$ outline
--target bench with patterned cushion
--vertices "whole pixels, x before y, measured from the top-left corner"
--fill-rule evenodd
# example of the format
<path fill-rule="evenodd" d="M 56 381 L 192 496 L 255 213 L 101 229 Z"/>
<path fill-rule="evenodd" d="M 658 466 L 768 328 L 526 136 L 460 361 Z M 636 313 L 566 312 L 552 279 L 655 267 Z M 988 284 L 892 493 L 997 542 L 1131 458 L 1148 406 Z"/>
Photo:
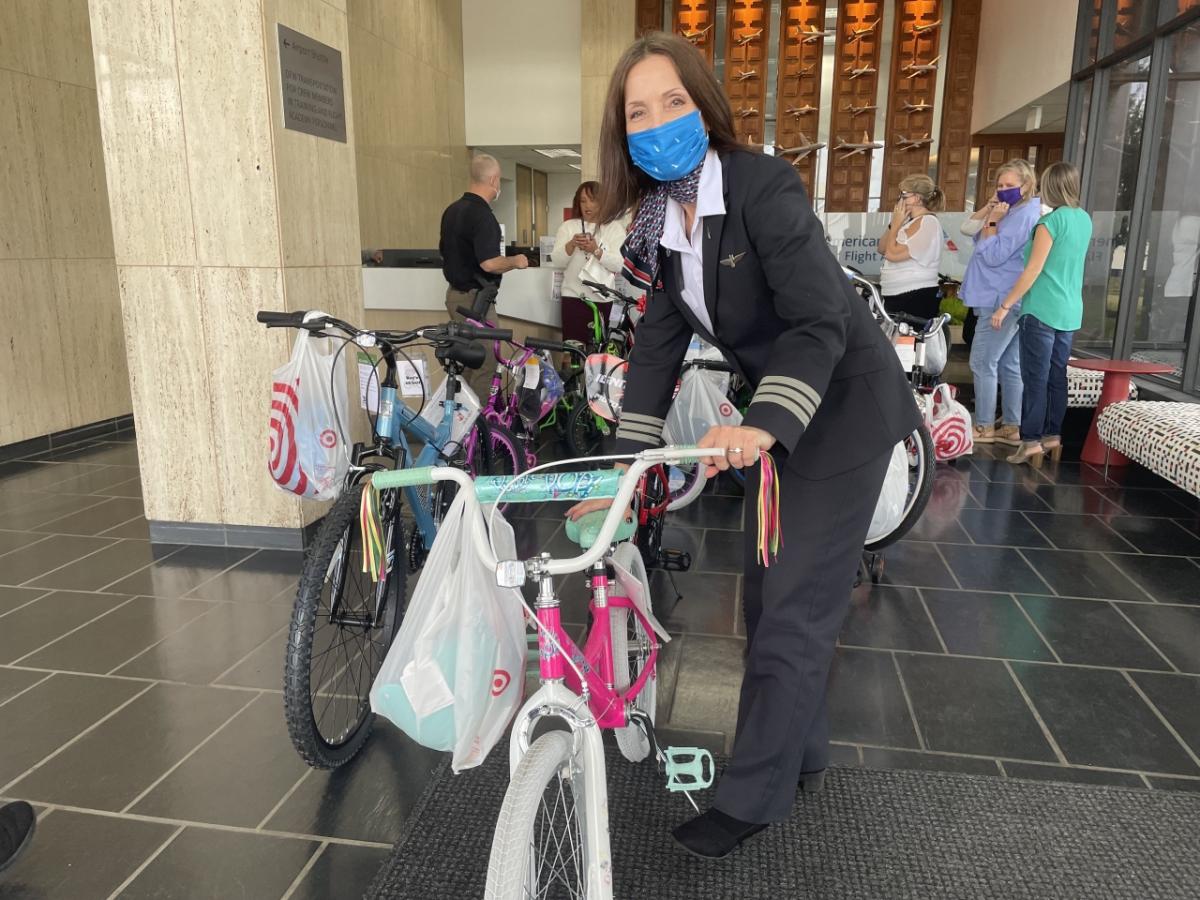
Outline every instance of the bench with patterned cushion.
<path fill-rule="evenodd" d="M 1105 373 L 1100 371 L 1076 368 L 1070 365 L 1069 360 L 1067 371 L 1068 395 L 1068 408 L 1094 408 L 1098 403 Z M 1138 390 L 1136 384 L 1131 384 L 1129 400 L 1137 400 Z"/>
<path fill-rule="evenodd" d="M 1098 435 L 1106 446 L 1127 456 L 1186 491 L 1200 497 L 1200 404 L 1163 401 L 1133 401 L 1112 403 L 1102 411 L 1097 423 Z"/>

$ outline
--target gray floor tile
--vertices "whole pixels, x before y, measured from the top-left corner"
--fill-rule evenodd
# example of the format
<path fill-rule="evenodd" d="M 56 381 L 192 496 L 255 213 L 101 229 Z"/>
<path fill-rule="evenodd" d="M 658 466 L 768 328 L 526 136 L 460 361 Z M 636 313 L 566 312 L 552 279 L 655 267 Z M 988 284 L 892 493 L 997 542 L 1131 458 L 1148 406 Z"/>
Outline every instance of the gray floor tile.
<path fill-rule="evenodd" d="M 1133 552 L 1135 548 L 1105 524 L 1101 517 L 1086 515 L 1029 512 L 1024 514 L 1058 549 L 1077 550 L 1093 550 L 1117 552 Z"/>
<path fill-rule="evenodd" d="M 1182 556 L 1200 556 L 1200 538 L 1172 520 L 1134 516 L 1121 516 L 1112 518 L 1109 525 L 1141 552 L 1151 554 Z"/>
<path fill-rule="evenodd" d="M 45 801 L 119 812 L 253 698 L 245 692 L 224 689 L 158 684 L 11 788 L 15 795 Z"/>
<path fill-rule="evenodd" d="M 303 555 L 300 551 L 260 550 L 230 569 L 190 591 L 188 596 L 212 600 L 235 602 L 271 601 L 285 591 L 294 592 L 303 566 Z M 409 576 L 415 581 L 415 576 Z"/>
<path fill-rule="evenodd" d="M 222 572 L 250 556 L 255 551 L 241 548 L 186 546 L 180 551 L 130 575 L 110 587 L 114 591 L 161 597 L 181 597 L 192 592 Z"/>
<path fill-rule="evenodd" d="M 68 536 L 52 540 L 47 539 L 12 552 L 0 559 L 0 581 L 12 585 L 20 585 L 79 559 L 111 546 L 113 540 L 90 537 Z"/>
<path fill-rule="evenodd" d="M 1160 776 L 1149 776 L 1149 780 L 1153 789 L 1160 790 L 1170 790 L 1188 792 L 1200 792 L 1200 778 L 1184 778 Z"/>
<path fill-rule="evenodd" d="M 4 515 L 4 525 L 9 530 L 27 530 L 51 521 L 79 514 L 83 511 L 105 502 L 107 498 L 95 495 L 55 494 L 43 493 L 35 503 Z"/>
<path fill-rule="evenodd" d="M 703 547 L 698 560 L 694 559 L 692 571 L 699 572 L 739 574 L 743 571 L 744 557 L 744 538 L 742 533 L 725 530 L 709 530 L 704 532 Z"/>
<path fill-rule="evenodd" d="M 1049 765 L 1034 763 L 1005 761 L 1003 765 L 1008 776 L 1014 778 L 1049 781 L 1056 781 L 1135 788 L 1146 788 L 1145 782 L 1139 775 L 1078 766 Z"/>
<path fill-rule="evenodd" d="M 134 467 L 139 465 L 136 446 L 127 444 L 101 441 L 94 443 L 89 443 L 52 452 L 53 458 L 60 462 L 75 462 L 93 465 L 108 465 Z"/>
<path fill-rule="evenodd" d="M 1070 764 L 1177 774 L 1200 775 L 1200 771 L 1179 742 L 1171 735 L 1119 671 L 1026 663 L 1011 663 L 1013 668 Z"/>
<path fill-rule="evenodd" d="M 1051 511 L 1064 514 L 1094 514 L 1108 518 L 1124 514 L 1124 510 L 1107 500 L 1096 490 L 1089 486 L 1079 485 L 1045 485 L 1037 488 L 1035 492 Z"/>
<path fill-rule="evenodd" d="M 156 560 L 167 558 L 181 548 L 174 545 L 150 544 L 143 541 L 113 541 L 109 539 L 91 538 L 86 540 L 104 541 L 108 546 L 89 557 L 72 563 L 35 579 L 32 584 L 62 589 L 90 591 L 105 590 L 115 593 L 126 593 L 133 594 L 146 592 L 120 590 L 111 584 L 137 570 L 148 566 Z"/>
<path fill-rule="evenodd" d="M 938 552 L 938 548 L 930 543 L 904 540 L 882 550 L 885 563 L 882 583 L 894 585 L 941 588 L 956 588 L 957 583 Z"/>
<path fill-rule="evenodd" d="M 45 535 L 20 531 L 0 531 L 0 557 L 13 551 L 45 539 Z M 4 565 L 0 561 L 0 566 Z"/>
<path fill-rule="evenodd" d="M 1107 554 L 1108 559 L 1137 584 L 1152 598 L 1162 603 L 1180 603 L 1200 605 L 1200 570 L 1190 559 L 1170 556 L 1157 556 L 1129 553 Z"/>
<path fill-rule="evenodd" d="M 127 466 L 107 466 L 99 467 L 73 478 L 43 488 L 48 492 L 55 492 L 81 494 L 101 494 L 108 490 L 139 476 Z"/>
<path fill-rule="evenodd" d="M 1010 595 L 954 591 L 922 591 L 932 616 L 950 653 L 998 658 L 1053 661 L 1053 654 L 1031 625 Z"/>
<path fill-rule="evenodd" d="M 190 827 L 185 829 L 120 893 L 123 900 L 189 900 L 196 896 L 196 887 L 202 885 L 205 895 L 216 898 L 280 898 L 319 847 L 319 842 Z"/>
<path fill-rule="evenodd" d="M 733 734 L 723 732 L 676 728 L 668 726 L 656 727 L 656 735 L 663 747 L 697 747 L 705 749 L 714 754 L 729 754 L 732 749 Z"/>
<path fill-rule="evenodd" d="M 1175 674 L 1152 674 L 1138 672 L 1131 675 L 1155 706 L 1190 747 L 1194 753 L 1200 756 L 1200 677 Z"/>
<path fill-rule="evenodd" d="M 1110 604 L 1094 600 L 1025 596 L 1016 598 L 1064 663 L 1121 668 L 1132 668 L 1169 670 L 1169 665 Z"/>
<path fill-rule="evenodd" d="M 328 900 L 335 897 L 357 898 L 363 896 L 374 877 L 389 856 L 389 851 L 375 848 L 329 843 L 291 896 L 291 900 Z"/>
<path fill-rule="evenodd" d="M 669 722 L 663 723 L 677 729 L 698 729 L 716 731 L 731 735 L 736 729 L 739 694 L 744 670 L 743 655 L 744 641 L 736 638 L 723 638 L 689 635 L 687 641 L 687 653 L 681 657 Z"/>
<path fill-rule="evenodd" d="M 656 723 L 666 723 L 670 717 L 680 661 L 686 650 L 688 635 L 675 634 L 670 642 L 665 643 L 660 651 L 656 667 L 657 686 L 656 691 Z"/>
<path fill-rule="evenodd" d="M 671 633 L 696 632 L 717 635 L 734 635 L 738 629 L 739 609 L 738 604 L 739 576 L 730 574 L 704 573 L 673 573 L 675 582 L 683 598 L 673 606 L 663 624 Z M 666 603 L 675 601 L 670 580 L 665 572 L 657 571 L 650 576 L 653 593 L 657 604 L 659 597 Z"/>
<path fill-rule="evenodd" d="M 74 900 L 78 898 L 104 898 L 117 888 L 165 842 L 175 830 L 175 826 L 61 810 L 55 810 L 39 820 L 35 837 L 18 864 L 4 874 L 0 883 L 0 894 L 7 900 Z"/>
<path fill-rule="evenodd" d="M 270 635 L 260 646 L 253 650 L 225 674 L 214 682 L 219 684 L 264 689 L 277 692 L 282 690 L 288 630 L 286 627 Z"/>
<path fill-rule="evenodd" d="M 975 543 L 983 545 L 1011 546 L 1016 547 L 1050 547 L 1049 542 L 1020 511 L 1008 510 L 980 509 L 982 510 L 963 510 L 959 517 L 959 521 Z"/>
<path fill-rule="evenodd" d="M 134 806 L 131 813 L 190 821 L 255 828 L 308 770 L 288 738 L 280 694 L 261 695 Z"/>
<path fill-rule="evenodd" d="M 828 705 L 831 739 L 849 743 L 860 743 L 903 748 L 919 748 L 918 741 L 891 654 L 880 651 L 840 648 L 835 655 L 829 678 Z"/>
<path fill-rule="evenodd" d="M 149 540 L 150 536 L 148 523 L 144 516 L 140 515 L 124 523 L 101 532 L 101 536 L 137 540 Z"/>
<path fill-rule="evenodd" d="M 899 653 L 897 657 L 917 722 L 929 750 L 975 755 L 996 756 L 1042 761 L 1054 761 L 1056 757 L 1003 662 L 956 657 L 920 656 Z"/>
<path fill-rule="evenodd" d="M 40 462 L 19 461 L 0 464 L 0 488 L 23 491 L 43 491 L 82 475 L 96 472 L 100 466 L 78 462 Z"/>
<path fill-rule="evenodd" d="M 112 610 L 130 599 L 122 596 L 56 591 L 15 610 L 0 620 L 0 663 L 10 664 L 55 640 L 65 632 L 73 629 Z"/>
<path fill-rule="evenodd" d="M 1048 486 L 1044 485 L 1036 491 L 1032 487 L 1012 482 L 974 482 L 971 487 L 971 493 L 983 509 L 1047 511 L 1051 506 L 1039 496 L 1039 492 Z"/>
<path fill-rule="evenodd" d="M 4 586 L 0 586 L 0 617 L 10 612 L 50 593 L 47 589 L 33 588 L 23 588 Z"/>
<path fill-rule="evenodd" d="M 1031 550 L 1023 551 L 1025 557 L 1041 577 L 1058 595 L 1099 599 L 1146 601 L 1152 599 L 1121 572 L 1101 553 L 1084 551 L 1052 550 Z M 1045 589 L 1029 590 L 1013 587 L 1013 593 L 1048 594 Z"/>
<path fill-rule="evenodd" d="M 124 665 L 113 674 L 187 682 L 194 684 L 208 684 L 244 658 L 288 622 L 292 609 L 282 604 L 214 604 L 215 608 Z"/>
<path fill-rule="evenodd" d="M 957 577 L 963 589 L 1044 594 L 1051 593 L 1050 589 L 1016 549 L 997 547 L 970 547 L 962 545 L 946 545 L 941 547 L 943 555 Z M 944 585 L 929 585 L 936 588 Z M 1035 551 L 1023 551 L 1028 554 Z"/>
<path fill-rule="evenodd" d="M 941 645 L 916 589 L 872 584 L 868 582 L 853 591 L 848 613 L 839 638 L 842 644 L 887 649 L 915 650 L 937 653 L 941 652 Z"/>
<path fill-rule="evenodd" d="M 887 769 L 913 769 L 952 772 L 978 775 L 999 776 L 1000 772 L 995 760 L 901 750 L 863 747 L 863 766 L 868 768 Z"/>
<path fill-rule="evenodd" d="M 1120 604 L 1119 608 L 1134 622 L 1147 638 L 1157 646 L 1180 671 L 1200 675 L 1200 608 L 1141 604 Z"/>
<path fill-rule="evenodd" d="M 213 605 L 202 601 L 171 600 L 151 598 L 136 598 L 106 615 L 50 644 L 22 661 L 23 666 L 100 674 L 108 673 L 198 617 L 212 611 Z"/>
<path fill-rule="evenodd" d="M 144 495 L 139 475 L 108 488 L 101 489 L 95 492 L 99 495 L 119 497 L 140 498 Z"/>
<path fill-rule="evenodd" d="M 376 727 L 360 756 L 351 764 L 329 772 L 313 770 L 266 825 L 267 829 L 390 844 L 398 839 L 405 820 L 424 790 L 430 776 L 445 755 L 416 745 L 387 722 L 377 722 Z"/>
<path fill-rule="evenodd" d="M 84 510 L 46 522 L 36 527 L 34 531 L 58 534 L 87 535 L 95 536 L 144 513 L 141 500 L 118 498 L 101 498 L 101 502 Z"/>
<path fill-rule="evenodd" d="M 0 787 L 17 777 L 147 687 L 132 681 L 73 675 L 54 675 L 0 707 L 0 735 L 4 735 L 4 753 L 0 755 Z"/>
<path fill-rule="evenodd" d="M 0 667 L 0 704 L 4 703 L 39 681 L 47 678 L 46 673 L 14 668 Z"/>

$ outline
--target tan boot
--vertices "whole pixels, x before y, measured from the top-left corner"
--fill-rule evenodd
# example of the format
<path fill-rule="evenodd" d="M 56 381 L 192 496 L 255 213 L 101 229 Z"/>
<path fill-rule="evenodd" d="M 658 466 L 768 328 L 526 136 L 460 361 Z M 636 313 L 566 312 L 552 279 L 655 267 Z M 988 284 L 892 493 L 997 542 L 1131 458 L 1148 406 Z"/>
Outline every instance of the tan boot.
<path fill-rule="evenodd" d="M 991 444 L 995 442 L 995 430 L 993 426 L 987 426 L 975 425 L 973 428 L 973 439 L 975 444 Z"/>
<path fill-rule="evenodd" d="M 1016 447 L 1021 445 L 1019 426 L 1007 424 L 996 430 L 994 438 L 995 443 L 1003 444 Z"/>

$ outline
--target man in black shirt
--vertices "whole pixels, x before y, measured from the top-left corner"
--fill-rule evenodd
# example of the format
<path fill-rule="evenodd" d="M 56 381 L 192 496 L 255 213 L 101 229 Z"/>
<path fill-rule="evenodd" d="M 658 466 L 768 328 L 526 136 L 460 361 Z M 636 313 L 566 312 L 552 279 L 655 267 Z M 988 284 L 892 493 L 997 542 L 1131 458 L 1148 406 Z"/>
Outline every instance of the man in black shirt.
<path fill-rule="evenodd" d="M 444 210 L 441 221 L 439 249 L 443 259 L 443 273 L 448 283 L 446 306 L 452 319 L 462 318 L 455 312 L 458 306 L 470 307 L 479 288 L 479 276 L 498 284 L 503 273 L 513 269 L 524 269 L 529 265 L 525 255 L 505 256 L 502 251 L 500 227 L 490 206 L 500 195 L 501 167 L 495 158 L 486 154 L 478 154 L 472 158 L 470 166 L 470 184 L 466 193 Z"/>

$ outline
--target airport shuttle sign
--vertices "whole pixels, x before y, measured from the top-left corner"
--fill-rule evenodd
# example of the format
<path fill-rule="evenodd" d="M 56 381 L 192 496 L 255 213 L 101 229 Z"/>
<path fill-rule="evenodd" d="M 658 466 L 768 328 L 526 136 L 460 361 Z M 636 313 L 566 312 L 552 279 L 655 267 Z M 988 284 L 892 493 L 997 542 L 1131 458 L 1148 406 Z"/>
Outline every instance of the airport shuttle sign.
<path fill-rule="evenodd" d="M 347 138 L 342 61 L 340 51 L 279 24 L 278 30 L 283 119 L 285 128 L 344 143 Z"/>

